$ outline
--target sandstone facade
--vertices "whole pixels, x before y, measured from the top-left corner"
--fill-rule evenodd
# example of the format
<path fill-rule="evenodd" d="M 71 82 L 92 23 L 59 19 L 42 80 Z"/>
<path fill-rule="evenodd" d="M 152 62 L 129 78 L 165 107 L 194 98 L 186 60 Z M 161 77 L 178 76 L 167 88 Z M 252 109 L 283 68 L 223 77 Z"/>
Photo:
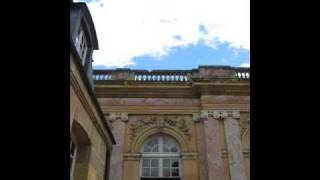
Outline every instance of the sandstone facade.
<path fill-rule="evenodd" d="M 175 139 L 180 148 L 181 172 L 178 178 L 185 180 L 250 180 L 250 92 L 249 69 L 226 67 L 210 67 L 206 66 L 186 72 L 176 71 L 156 71 L 150 72 L 125 69 L 94 71 L 96 95 L 107 120 L 111 122 L 112 130 L 116 138 L 117 143 L 113 148 L 111 161 L 110 180 L 139 180 L 143 178 L 141 164 L 143 153 L 142 148 L 147 139 L 155 135 L 166 135 Z"/>

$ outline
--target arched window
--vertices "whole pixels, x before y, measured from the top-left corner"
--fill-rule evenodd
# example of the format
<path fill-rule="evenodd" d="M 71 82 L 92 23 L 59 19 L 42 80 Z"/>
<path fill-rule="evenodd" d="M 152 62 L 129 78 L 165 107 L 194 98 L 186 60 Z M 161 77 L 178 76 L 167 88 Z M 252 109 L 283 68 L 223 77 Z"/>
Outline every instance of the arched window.
<path fill-rule="evenodd" d="M 177 178 L 180 177 L 180 150 L 175 140 L 168 136 L 153 136 L 146 141 L 142 149 L 141 171 L 141 175 L 142 179 L 146 178 L 171 177 Z"/>

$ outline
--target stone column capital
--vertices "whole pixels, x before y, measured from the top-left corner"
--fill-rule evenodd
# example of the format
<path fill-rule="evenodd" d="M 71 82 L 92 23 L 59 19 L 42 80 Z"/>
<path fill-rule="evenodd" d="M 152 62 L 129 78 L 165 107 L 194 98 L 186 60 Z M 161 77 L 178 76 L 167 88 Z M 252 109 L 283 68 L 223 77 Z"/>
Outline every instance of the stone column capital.
<path fill-rule="evenodd" d="M 200 113 L 200 119 L 202 120 L 206 120 L 208 117 L 208 111 L 202 110 Z"/>
<path fill-rule="evenodd" d="M 238 111 L 230 111 L 226 114 L 229 114 L 226 116 L 232 118 L 236 120 L 240 120 L 240 112 Z"/>
<path fill-rule="evenodd" d="M 235 110 L 234 111 L 220 110 L 214 110 L 210 111 L 206 110 L 202 110 L 200 113 L 200 118 L 202 119 L 206 119 L 210 117 L 215 119 L 219 119 L 223 120 L 229 117 L 230 117 L 237 120 L 240 119 L 240 112 Z M 195 119 L 195 114 L 194 117 Z"/>
<path fill-rule="evenodd" d="M 200 120 L 200 113 L 193 113 L 193 122 L 199 122 Z"/>
<path fill-rule="evenodd" d="M 226 111 L 214 110 L 212 111 L 207 111 L 207 117 L 210 117 L 218 120 L 221 119 L 225 119 L 223 118 L 227 117 L 227 113 Z"/>
<path fill-rule="evenodd" d="M 120 116 L 121 116 L 121 120 L 124 122 L 127 122 L 129 120 L 128 117 L 128 113 L 126 112 L 122 112 Z"/>
<path fill-rule="evenodd" d="M 225 111 L 213 111 L 209 114 L 212 114 L 212 117 L 216 119 L 225 119 L 223 118 L 227 117 L 227 112 Z"/>
<path fill-rule="evenodd" d="M 128 113 L 126 112 L 113 112 L 109 113 L 108 119 L 112 122 L 117 121 L 115 120 L 120 120 L 124 122 L 127 122 L 128 120 Z"/>

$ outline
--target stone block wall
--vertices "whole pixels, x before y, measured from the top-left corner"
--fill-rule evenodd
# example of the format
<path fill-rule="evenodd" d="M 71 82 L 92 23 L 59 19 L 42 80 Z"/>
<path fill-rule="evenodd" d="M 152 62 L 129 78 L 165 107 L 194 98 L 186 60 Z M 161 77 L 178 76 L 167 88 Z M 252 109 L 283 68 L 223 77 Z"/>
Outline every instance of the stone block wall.
<path fill-rule="evenodd" d="M 77 145 L 78 149 L 76 159 L 74 174 L 74 180 L 104 180 L 106 164 L 107 164 L 106 159 L 107 151 L 111 151 L 112 144 L 110 138 L 100 129 L 104 128 L 99 123 L 100 119 L 84 85 L 78 71 L 73 62 L 72 56 L 70 56 L 70 66 L 71 64 L 70 73 L 71 82 L 70 89 L 70 134 L 72 134 L 78 143 Z M 75 127 L 82 130 L 77 130 L 77 132 L 74 132 Z"/>

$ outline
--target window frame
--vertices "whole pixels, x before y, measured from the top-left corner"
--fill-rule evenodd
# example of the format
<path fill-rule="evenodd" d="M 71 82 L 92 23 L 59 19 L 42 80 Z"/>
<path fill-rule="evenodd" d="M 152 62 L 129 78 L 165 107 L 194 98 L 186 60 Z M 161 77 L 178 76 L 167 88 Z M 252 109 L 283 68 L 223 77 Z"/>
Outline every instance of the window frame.
<path fill-rule="evenodd" d="M 181 174 L 182 174 L 181 170 L 182 168 L 180 150 L 179 146 L 173 138 L 166 136 L 154 136 L 147 139 L 147 140 L 144 144 L 141 151 L 140 170 L 140 178 L 181 178 Z M 158 161 L 158 176 L 151 176 L 151 162 L 150 160 L 149 171 L 149 176 L 144 176 L 143 171 L 144 168 L 146 168 L 143 164 L 143 160 L 147 160 L 145 159 L 157 159 Z M 153 138 L 157 138 L 158 142 L 158 147 L 159 151 L 157 152 L 144 152 L 145 146 L 149 141 L 153 139 Z M 163 149 L 164 143 L 164 138 L 168 138 L 172 140 L 173 140 L 178 151 L 176 152 L 164 152 L 164 147 Z M 165 167 L 163 166 L 165 158 L 166 159 L 170 159 L 170 167 L 166 167 L 170 169 L 170 176 L 164 176 L 164 175 L 163 171 Z M 177 169 L 174 167 L 172 167 L 171 160 L 173 159 L 178 160 L 178 166 L 177 168 L 179 172 L 178 176 L 172 176 L 172 169 Z"/>
<path fill-rule="evenodd" d="M 87 55 L 89 51 L 89 48 L 88 39 L 86 35 L 84 30 L 83 25 L 81 22 L 80 24 L 75 37 L 75 45 L 82 62 L 81 61 L 82 65 L 85 65 Z"/>

